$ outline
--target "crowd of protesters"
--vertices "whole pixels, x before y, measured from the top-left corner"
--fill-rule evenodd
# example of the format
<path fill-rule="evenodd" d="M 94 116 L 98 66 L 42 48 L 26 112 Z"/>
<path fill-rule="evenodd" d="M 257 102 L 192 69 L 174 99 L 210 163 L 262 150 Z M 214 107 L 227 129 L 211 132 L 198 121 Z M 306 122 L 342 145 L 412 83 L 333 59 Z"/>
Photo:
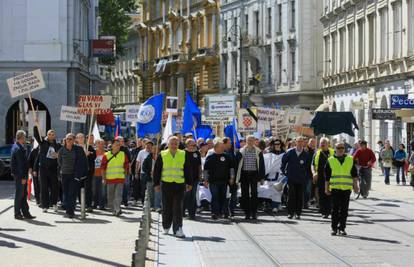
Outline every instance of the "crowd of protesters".
<path fill-rule="evenodd" d="M 26 199 L 28 176 L 33 180 L 36 204 L 45 212 L 65 210 L 65 217 L 74 218 L 77 204 L 80 200 L 80 190 L 84 187 L 86 212 L 92 212 L 96 209 L 110 211 L 115 217 L 122 214 L 121 206 L 136 205 L 149 194 L 152 210 L 162 213 L 164 230 L 167 234 L 171 227 L 176 237 L 183 237 L 183 216 L 197 221 L 197 214 L 210 212 L 212 220 L 225 219 L 235 217 L 238 206 L 243 212 L 245 220 L 257 220 L 259 209 L 276 215 L 285 205 L 288 218 L 300 220 L 303 209 L 313 206 L 317 208 L 324 219 L 332 217 L 332 234 L 346 234 L 345 229 L 351 190 L 360 191 L 363 198 L 368 197 L 372 176 L 372 169 L 377 160 L 375 152 L 367 147 L 367 141 L 358 141 L 352 146 L 344 142 L 332 142 L 323 136 L 317 145 L 316 139 L 300 137 L 285 140 L 274 138 L 259 139 L 252 136 L 240 139 L 240 144 L 237 149 L 230 138 L 198 139 L 189 133 L 184 136 L 176 132 L 167 142 L 158 146 L 158 140 L 142 139 L 132 141 L 119 137 L 110 142 L 83 135 L 69 133 L 59 144 L 53 130 L 48 131 L 46 137 L 42 138 L 36 129 L 34 137 L 38 145 L 28 149 L 25 131 L 18 131 L 12 150 L 12 174 L 16 180 L 15 219 L 32 219 Z M 395 151 L 388 141 L 379 142 L 378 161 L 386 185 L 390 184 L 391 170 L 395 168 L 397 184 L 406 184 L 407 172 L 414 168 L 414 156 L 408 157 L 403 143 Z"/>

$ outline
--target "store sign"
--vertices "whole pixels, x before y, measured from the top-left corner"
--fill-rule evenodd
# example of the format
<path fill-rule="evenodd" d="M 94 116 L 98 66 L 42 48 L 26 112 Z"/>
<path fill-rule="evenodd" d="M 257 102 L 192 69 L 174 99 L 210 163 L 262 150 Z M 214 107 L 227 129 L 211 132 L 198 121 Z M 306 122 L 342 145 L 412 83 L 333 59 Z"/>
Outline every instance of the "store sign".
<path fill-rule="evenodd" d="M 397 118 L 396 114 L 393 110 L 387 109 L 383 109 L 376 108 L 372 109 L 372 119 L 375 120 L 396 120 Z"/>
<path fill-rule="evenodd" d="M 391 95 L 391 108 L 395 109 L 406 108 L 414 108 L 414 99 L 409 99 L 407 94 L 402 94 L 400 95 Z"/>
<path fill-rule="evenodd" d="M 107 39 L 99 39 L 95 40 L 91 40 L 92 54 L 93 57 L 113 57 L 115 52 L 115 40 Z"/>
<path fill-rule="evenodd" d="M 64 121 L 68 121 L 80 123 L 86 123 L 86 115 L 80 114 L 77 111 L 77 107 L 66 106 L 62 106 L 61 109 L 60 120 Z"/>
<path fill-rule="evenodd" d="M 135 123 L 138 121 L 138 117 L 140 106 L 141 105 L 128 105 L 126 106 L 125 107 L 125 121 L 133 123 Z"/>
<path fill-rule="evenodd" d="M 13 98 L 33 92 L 41 89 L 45 88 L 45 84 L 41 70 L 38 69 L 33 71 L 29 72 L 7 79 L 7 82 L 11 97 Z"/>
<path fill-rule="evenodd" d="M 236 96 L 234 95 L 211 95 L 205 97 L 205 105 L 206 117 L 230 117 L 235 116 L 236 112 Z"/>

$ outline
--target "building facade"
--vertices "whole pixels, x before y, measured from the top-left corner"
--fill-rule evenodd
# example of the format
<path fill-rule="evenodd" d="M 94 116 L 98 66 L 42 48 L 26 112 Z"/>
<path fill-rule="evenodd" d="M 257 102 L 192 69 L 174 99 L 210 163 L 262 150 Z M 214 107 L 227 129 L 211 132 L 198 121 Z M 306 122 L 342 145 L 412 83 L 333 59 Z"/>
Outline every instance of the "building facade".
<path fill-rule="evenodd" d="M 321 19 L 323 26 L 323 62 L 324 67 L 323 76 L 324 101 L 330 105 L 330 110 L 345 111 L 353 111 L 360 129 L 357 132 L 357 138 L 366 139 L 373 148 L 378 140 L 388 139 L 396 146 L 402 142 L 406 143 L 411 139 L 413 130 L 410 118 L 402 118 L 402 120 L 372 120 L 372 108 L 390 108 L 390 95 L 395 94 L 408 94 L 412 99 L 414 95 L 414 0 L 366 0 L 362 1 L 350 0 L 325 0 L 323 15 Z"/>
<path fill-rule="evenodd" d="M 299 106 L 307 108 L 316 108 L 322 101 L 322 94 L 320 90 L 322 70 L 322 42 L 320 38 L 322 28 L 319 18 L 322 11 L 322 4 L 320 0 L 295 1 L 269 0 L 227 0 L 222 2 L 220 17 L 220 30 L 221 79 L 220 86 L 223 91 L 239 95 L 239 83 L 241 77 L 243 86 L 243 93 L 246 100 L 258 105 L 273 105 L 277 103 L 282 106 Z M 240 47 L 242 43 L 242 65 L 240 68 Z"/>
<path fill-rule="evenodd" d="M 89 51 L 89 40 L 96 37 L 97 13 L 98 1 L 63 0 L 59 1 L 53 0 L 31 1 L 19 0 L 7 1 L 0 1 L 0 89 L 0 126 L 0 144 L 13 142 L 15 131 L 20 128 L 27 129 L 31 135 L 33 131 L 33 117 L 30 121 L 31 111 L 27 115 L 28 126 L 23 124 L 19 118 L 22 108 L 19 109 L 19 98 L 12 99 L 7 88 L 6 79 L 34 69 L 41 69 L 46 83 L 46 88 L 33 93 L 34 105 L 39 117 L 44 135 L 46 130 L 52 128 L 56 130 L 58 138 L 62 138 L 70 128 L 69 123 L 59 120 L 62 105 L 76 106 L 78 94 L 90 94 L 100 78 L 90 73 L 98 73 L 97 66 L 90 58 Z M 81 130 L 84 125 L 76 125 L 75 129 Z"/>
<path fill-rule="evenodd" d="M 140 40 L 139 66 L 136 72 L 142 79 L 144 99 L 160 92 L 179 97 L 178 106 L 182 107 L 185 94 L 185 90 L 190 90 L 195 101 L 202 105 L 204 95 L 219 92 L 219 74 L 218 33 L 220 0 L 143 0 L 142 5 L 143 10 L 142 14 L 143 20 L 138 26 L 138 32 Z"/>

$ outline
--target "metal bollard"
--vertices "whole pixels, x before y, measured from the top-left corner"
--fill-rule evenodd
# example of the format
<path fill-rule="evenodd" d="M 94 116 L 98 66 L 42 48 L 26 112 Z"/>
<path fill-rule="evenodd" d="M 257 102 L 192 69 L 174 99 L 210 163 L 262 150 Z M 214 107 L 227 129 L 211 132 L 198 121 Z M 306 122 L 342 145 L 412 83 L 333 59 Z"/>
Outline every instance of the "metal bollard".
<path fill-rule="evenodd" d="M 85 219 L 86 218 L 85 205 L 85 188 L 81 188 L 81 219 Z"/>

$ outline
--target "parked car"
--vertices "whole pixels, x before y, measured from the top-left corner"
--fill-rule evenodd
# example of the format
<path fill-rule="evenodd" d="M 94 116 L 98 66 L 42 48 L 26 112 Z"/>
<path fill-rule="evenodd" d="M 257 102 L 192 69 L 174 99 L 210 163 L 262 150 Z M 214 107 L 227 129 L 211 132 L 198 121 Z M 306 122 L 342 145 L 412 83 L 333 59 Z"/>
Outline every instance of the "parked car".
<path fill-rule="evenodd" d="M 12 179 L 10 172 L 11 151 L 12 146 L 13 145 L 7 145 L 3 146 L 0 146 L 0 179 Z"/>

